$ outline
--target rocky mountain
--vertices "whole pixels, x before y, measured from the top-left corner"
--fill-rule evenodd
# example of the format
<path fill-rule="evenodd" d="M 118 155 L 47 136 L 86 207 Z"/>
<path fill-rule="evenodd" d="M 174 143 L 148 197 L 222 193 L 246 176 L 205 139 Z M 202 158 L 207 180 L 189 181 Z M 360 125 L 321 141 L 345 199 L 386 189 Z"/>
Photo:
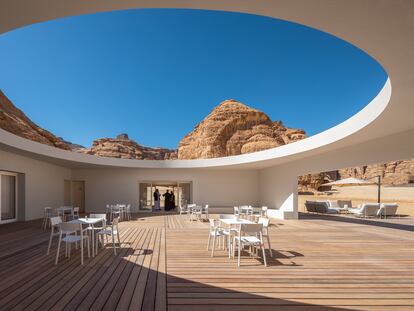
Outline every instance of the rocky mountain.
<path fill-rule="evenodd" d="M 303 192 L 318 190 L 323 183 L 351 177 L 368 180 L 376 181 L 375 177 L 381 176 L 381 180 L 384 185 L 403 185 L 411 183 L 414 183 L 414 159 L 407 160 L 402 160 L 379 164 L 368 165 L 350 168 L 346 168 L 328 172 L 323 172 L 315 174 L 309 174 L 302 176 L 300 176 L 298 180 L 299 190 Z"/>
<path fill-rule="evenodd" d="M 41 143 L 66 150 L 71 150 L 70 146 L 61 139 L 57 137 L 48 131 L 40 127 L 33 122 L 7 98 L 5 94 L 0 89 L 0 128 L 19 136 L 25 138 Z"/>
<path fill-rule="evenodd" d="M 109 157 L 129 159 L 150 160 L 162 160 L 177 159 L 177 154 L 176 150 L 161 148 L 157 148 L 145 147 L 130 139 L 127 134 L 121 134 L 114 138 L 102 138 L 94 141 L 91 148 L 78 150 L 79 152 L 105 157 Z"/>
<path fill-rule="evenodd" d="M 74 144 L 56 136 L 35 124 L 0 91 L 0 128 L 22 137 L 41 143 L 63 149 L 106 157 L 159 160 L 172 159 L 193 159 L 229 156 L 253 152 L 272 148 L 286 144 L 305 138 L 307 134 L 302 130 L 285 127 L 281 121 L 272 121 L 265 113 L 247 106 L 235 100 L 226 100 L 221 103 L 187 135 L 180 142 L 177 150 L 162 148 L 154 148 L 143 146 L 130 139 L 127 134 L 122 134 L 114 138 L 102 138 L 94 141 L 91 148 L 86 148 L 80 145 Z M 385 184 L 401 184 L 414 183 L 414 159 L 411 159 L 380 164 L 363 166 L 300 176 L 298 182 L 300 191 L 314 191 L 326 182 L 351 177 L 366 179 L 381 175 Z"/>
<path fill-rule="evenodd" d="M 193 159 L 222 157 L 249 153 L 263 150 L 287 144 L 304 138 L 305 134 L 304 130 L 288 128 L 283 125 L 281 121 L 273 121 L 264 113 L 260 111 L 249 107 L 235 100 L 231 99 L 222 102 L 202 121 L 188 134 L 180 141 L 178 148 L 178 159 Z"/>

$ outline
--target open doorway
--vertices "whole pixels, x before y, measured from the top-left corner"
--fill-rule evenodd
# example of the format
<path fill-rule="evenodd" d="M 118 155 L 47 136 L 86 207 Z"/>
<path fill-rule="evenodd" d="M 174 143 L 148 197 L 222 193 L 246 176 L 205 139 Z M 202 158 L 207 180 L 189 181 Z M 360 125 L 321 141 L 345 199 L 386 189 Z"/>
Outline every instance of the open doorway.
<path fill-rule="evenodd" d="M 0 171 L 0 224 L 3 223 L 13 222 L 17 220 L 17 174 L 15 173 Z"/>
<path fill-rule="evenodd" d="M 192 199 L 192 182 L 185 182 L 151 181 L 149 182 L 139 182 L 139 195 L 140 209 L 142 210 L 153 209 L 155 204 L 153 194 L 156 188 L 158 189 L 161 195 L 160 206 L 161 210 L 165 210 L 165 196 L 162 196 L 168 191 L 174 193 L 176 210 L 177 209 L 184 204 L 190 203 Z"/>
<path fill-rule="evenodd" d="M 81 213 L 85 213 L 85 182 L 83 181 L 77 181 L 65 180 L 64 183 L 64 205 L 66 206 L 70 206 L 79 207 Z"/>

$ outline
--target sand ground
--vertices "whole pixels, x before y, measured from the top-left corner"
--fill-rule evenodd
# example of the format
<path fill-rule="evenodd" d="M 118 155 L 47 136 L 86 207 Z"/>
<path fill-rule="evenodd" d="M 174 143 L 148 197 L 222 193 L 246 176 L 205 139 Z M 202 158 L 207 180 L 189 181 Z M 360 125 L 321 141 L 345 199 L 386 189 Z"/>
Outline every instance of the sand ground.
<path fill-rule="evenodd" d="M 369 185 L 365 186 L 358 186 L 336 187 L 332 189 L 339 191 L 333 194 L 319 193 L 315 193 L 315 195 L 299 195 L 298 198 L 299 211 L 305 211 L 304 204 L 306 200 L 337 200 L 339 199 L 352 200 L 353 208 L 362 203 L 373 202 L 377 202 L 377 185 Z M 414 216 L 414 186 L 407 185 L 409 186 L 381 186 L 381 202 L 388 203 L 395 202 L 399 204 L 399 207 L 397 213 L 407 215 Z"/>

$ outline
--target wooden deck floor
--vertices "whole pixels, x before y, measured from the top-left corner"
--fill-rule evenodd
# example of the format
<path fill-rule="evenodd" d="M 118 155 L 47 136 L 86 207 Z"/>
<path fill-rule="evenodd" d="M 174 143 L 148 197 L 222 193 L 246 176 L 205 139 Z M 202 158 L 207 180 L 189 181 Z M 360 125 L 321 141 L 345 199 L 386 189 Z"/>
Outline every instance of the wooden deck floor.
<path fill-rule="evenodd" d="M 75 252 L 69 260 L 62 257 L 59 266 L 54 265 L 54 252 L 49 256 L 45 255 L 49 233 L 42 230 L 39 222 L 9 224 L 0 226 L 0 310 L 219 310 L 346 310 L 414 310 L 414 219 L 387 220 L 385 228 L 380 221 L 365 224 L 343 219 L 310 217 L 300 220 L 274 221 L 270 231 L 274 258 L 269 260 L 269 267 L 265 268 L 256 258 L 242 257 L 242 268 L 237 268 L 236 262 L 229 259 L 224 251 L 217 251 L 215 257 L 211 258 L 206 246 L 208 228 L 206 223 L 189 222 L 185 216 L 152 214 L 142 214 L 136 220 L 120 223 L 122 247 L 117 257 L 113 255 L 112 249 L 101 250 L 95 258 L 86 260 L 85 265 L 80 265 L 79 252 Z"/>

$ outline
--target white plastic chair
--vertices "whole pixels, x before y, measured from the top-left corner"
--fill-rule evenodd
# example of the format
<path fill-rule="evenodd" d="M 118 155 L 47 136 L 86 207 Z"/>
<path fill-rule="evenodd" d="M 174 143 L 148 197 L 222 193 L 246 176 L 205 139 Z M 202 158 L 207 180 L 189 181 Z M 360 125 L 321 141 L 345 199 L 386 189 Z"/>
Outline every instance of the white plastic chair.
<path fill-rule="evenodd" d="M 101 237 L 102 238 L 101 242 L 103 246 L 104 244 L 103 238 L 104 240 L 105 237 L 105 239 L 109 236 L 111 236 L 115 256 L 116 254 L 116 250 L 115 235 L 117 238 L 119 246 L 120 244 L 121 246 L 121 241 L 120 241 L 118 225 L 119 221 L 119 217 L 115 217 L 117 218 L 114 218 L 111 225 L 106 226 L 106 228 L 102 230 L 97 233 L 97 242 L 99 241 L 99 237 Z M 100 243 L 96 243 L 96 254 L 98 250 L 98 244 Z"/>
<path fill-rule="evenodd" d="M 42 224 L 43 229 L 46 230 L 46 229 L 49 224 L 50 227 L 50 218 L 54 216 L 53 209 L 54 208 L 49 207 L 45 207 L 44 210 L 44 216 Z"/>
<path fill-rule="evenodd" d="M 73 219 L 78 219 L 80 217 L 79 210 L 80 212 L 80 207 L 74 207 L 73 209 L 73 213 L 72 215 Z"/>
<path fill-rule="evenodd" d="M 179 207 L 179 211 L 180 215 L 183 214 L 187 214 L 188 216 L 188 205 L 184 203 L 181 203 Z"/>
<path fill-rule="evenodd" d="M 238 206 L 234 206 L 234 215 L 240 215 L 240 210 Z"/>
<path fill-rule="evenodd" d="M 273 257 L 272 251 L 269 234 L 268 229 L 270 221 L 268 218 L 260 217 L 258 221 L 258 224 L 262 224 L 263 225 L 262 236 L 266 238 L 267 240 L 269 250 L 271 258 L 272 257 Z"/>
<path fill-rule="evenodd" d="M 47 252 L 46 254 L 49 255 L 53 237 L 55 236 L 59 236 L 60 232 L 60 226 L 59 226 L 62 222 L 62 220 L 60 216 L 55 216 L 57 217 L 52 217 L 50 218 L 51 232 L 49 240 Z"/>
<path fill-rule="evenodd" d="M 88 259 L 90 256 L 90 241 L 89 237 L 87 233 L 87 229 L 82 229 L 82 224 L 70 223 L 60 223 L 58 248 L 57 249 L 55 264 L 58 264 L 61 242 L 65 242 L 65 256 L 68 256 L 70 259 L 71 244 L 75 243 L 80 242 L 81 254 L 81 266 L 84 262 L 84 255 L 83 257 L 84 249 L 84 242 L 87 242 Z M 79 235 L 74 235 L 71 233 L 75 233 L 79 231 Z"/>
<path fill-rule="evenodd" d="M 233 246 L 235 249 L 237 245 L 238 257 L 238 267 L 240 267 L 240 259 L 241 249 L 246 246 L 250 246 L 251 247 L 256 248 L 260 247 L 263 255 L 264 265 L 267 266 L 266 256 L 264 248 L 263 239 L 263 224 L 241 224 L 239 230 L 238 235 L 234 236 Z"/>
<path fill-rule="evenodd" d="M 229 258 L 231 258 L 232 248 L 232 244 L 233 240 L 232 239 L 234 235 L 238 233 L 238 227 L 233 226 L 227 227 L 225 227 L 221 226 L 222 231 L 227 237 L 228 241 L 227 245 L 229 254 Z M 221 219 L 236 219 L 240 215 L 222 214 L 218 217 Z"/>
<path fill-rule="evenodd" d="M 214 257 L 214 251 L 218 240 L 219 243 L 219 248 L 220 246 L 220 236 L 223 240 L 223 250 L 225 246 L 227 239 L 228 236 L 224 233 L 222 228 L 220 228 L 220 224 L 219 220 L 209 219 L 210 224 L 209 228 L 210 228 L 207 246 L 207 250 L 209 250 L 210 248 L 211 238 L 213 238 L 213 242 L 211 246 L 211 253 L 211 257 Z M 218 239 L 217 241 L 216 239 L 217 237 Z"/>
<path fill-rule="evenodd" d="M 206 220 L 210 219 L 209 218 L 209 206 L 207 203 L 204 208 L 203 210 L 202 208 L 202 215 L 200 216 L 205 215 Z"/>
<path fill-rule="evenodd" d="M 266 217 L 267 219 L 268 215 L 268 207 L 266 206 L 262 206 L 261 211 L 261 215 L 262 217 Z"/>

